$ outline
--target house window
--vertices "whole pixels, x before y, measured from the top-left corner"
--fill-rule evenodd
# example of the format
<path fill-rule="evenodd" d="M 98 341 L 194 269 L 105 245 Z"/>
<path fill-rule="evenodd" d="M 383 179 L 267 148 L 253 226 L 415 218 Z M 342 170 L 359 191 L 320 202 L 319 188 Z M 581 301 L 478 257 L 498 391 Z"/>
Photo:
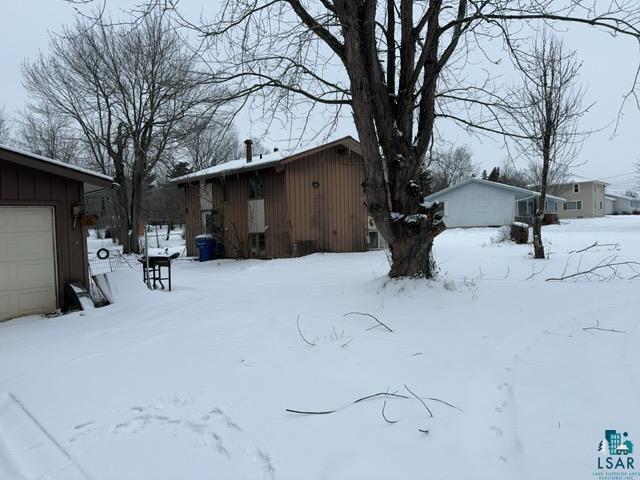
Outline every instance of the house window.
<path fill-rule="evenodd" d="M 447 214 L 447 202 L 439 202 L 438 209 L 438 213 L 443 217 L 445 217 Z"/>
<path fill-rule="evenodd" d="M 218 212 L 208 209 L 210 210 L 202 210 L 201 214 L 202 216 L 202 232 L 208 234 L 220 235 L 222 227 L 222 215 Z"/>
<path fill-rule="evenodd" d="M 266 248 L 265 233 L 249 233 L 249 257 L 257 257 L 261 258 L 266 256 Z"/>
<path fill-rule="evenodd" d="M 202 210 L 202 224 L 203 232 L 208 234 L 212 234 L 214 229 L 213 210 Z"/>
<path fill-rule="evenodd" d="M 248 185 L 249 187 L 249 199 L 260 199 L 264 198 L 263 179 L 263 175 L 255 175 L 249 177 Z"/>
<path fill-rule="evenodd" d="M 564 210 L 582 210 L 582 201 L 569 201 L 571 202 L 566 202 L 563 207 Z"/>
<path fill-rule="evenodd" d="M 575 184 L 574 183 L 573 188 L 574 193 L 579 193 L 580 191 L 580 186 L 579 184 Z"/>
<path fill-rule="evenodd" d="M 600 207 L 599 208 L 601 211 L 603 207 L 603 203 L 601 200 L 599 203 Z"/>
<path fill-rule="evenodd" d="M 225 202 L 229 201 L 229 189 L 227 184 L 226 183 L 222 183 L 222 191 L 223 201 Z"/>

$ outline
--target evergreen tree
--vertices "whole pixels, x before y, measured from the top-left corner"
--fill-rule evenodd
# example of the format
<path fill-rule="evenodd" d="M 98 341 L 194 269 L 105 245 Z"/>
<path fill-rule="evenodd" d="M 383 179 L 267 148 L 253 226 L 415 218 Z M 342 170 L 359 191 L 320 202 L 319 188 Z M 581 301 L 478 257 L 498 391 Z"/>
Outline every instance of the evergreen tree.
<path fill-rule="evenodd" d="M 487 180 L 488 177 L 486 169 L 482 171 L 481 177 L 483 180 Z"/>
<path fill-rule="evenodd" d="M 499 181 L 500 177 L 500 168 L 498 167 L 494 167 L 491 171 L 488 177 L 488 180 L 496 182 Z"/>
<path fill-rule="evenodd" d="M 603 455 L 609 455 L 610 451 L 609 443 L 608 442 L 605 437 L 599 444 L 598 448 L 598 452 L 602 454 Z"/>

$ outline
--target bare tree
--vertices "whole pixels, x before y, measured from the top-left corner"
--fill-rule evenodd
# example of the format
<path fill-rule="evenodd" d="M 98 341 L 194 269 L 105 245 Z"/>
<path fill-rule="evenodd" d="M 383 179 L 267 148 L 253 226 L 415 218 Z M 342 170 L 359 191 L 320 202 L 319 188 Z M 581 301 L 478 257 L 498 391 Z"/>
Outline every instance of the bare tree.
<path fill-rule="evenodd" d="M 517 167 L 511 159 L 506 159 L 500 168 L 500 177 L 498 181 L 501 183 L 518 187 L 525 188 L 529 186 L 531 182 L 530 177 L 528 172 Z"/>
<path fill-rule="evenodd" d="M 517 44 L 528 36 L 536 23 L 572 23 L 601 29 L 621 37 L 640 38 L 640 8 L 636 2 L 577 2 L 570 0 L 428 0 L 321 0 L 314 2 L 299 0 L 222 0 L 218 19 L 204 24 L 193 24 L 176 12 L 184 26 L 194 29 L 210 42 L 212 81 L 229 85 L 231 99 L 259 93 L 266 105 L 263 111 L 291 115 L 297 111 L 311 112 L 323 105 L 337 115 L 344 109 L 352 113 L 365 161 L 364 195 L 371 216 L 391 248 L 391 276 L 433 276 L 435 266 L 431 254 L 434 238 L 445 229 L 436 204 L 425 204 L 423 199 L 429 192 L 429 176 L 424 173 L 425 160 L 433 143 L 436 120 L 449 119 L 465 128 L 502 135 L 515 133 L 505 131 L 496 110 L 505 106 L 496 82 L 469 77 L 464 72 L 471 54 L 487 55 L 487 67 L 499 62 L 491 58 L 486 48 L 491 41 L 517 53 Z M 148 4 L 174 8 L 177 2 L 170 0 L 149 0 Z"/>
<path fill-rule="evenodd" d="M 461 146 L 442 152 L 434 152 L 431 162 L 432 181 L 431 188 L 434 191 L 438 191 L 448 187 L 460 181 L 473 176 L 478 170 L 477 166 L 473 163 L 471 152 L 467 146 Z"/>
<path fill-rule="evenodd" d="M 9 143 L 10 139 L 11 128 L 9 120 L 6 115 L 4 108 L 0 108 L 0 144 L 5 144 Z"/>
<path fill-rule="evenodd" d="M 188 160 L 194 171 L 200 170 L 238 158 L 237 153 L 240 148 L 240 144 L 236 130 L 229 122 L 223 118 L 218 118 L 214 116 L 201 124 L 196 126 L 184 139 L 181 143 L 182 148 L 185 153 L 185 159 Z"/>
<path fill-rule="evenodd" d="M 18 126 L 15 140 L 17 144 L 26 150 L 50 158 L 55 159 L 69 163 L 82 164 L 81 150 L 82 148 L 79 133 L 72 125 L 72 120 L 68 117 L 55 112 L 48 103 L 41 105 L 29 105 L 21 115 L 17 122 Z"/>
<path fill-rule="evenodd" d="M 536 39 L 529 52 L 521 52 L 518 61 L 523 77 L 522 86 L 514 92 L 511 104 L 516 107 L 513 117 L 516 129 L 520 136 L 514 138 L 517 150 L 528 159 L 531 172 L 540 192 L 536 208 L 533 228 L 534 256 L 538 259 L 544 259 L 545 255 L 541 232 L 544 217 L 546 198 L 550 184 L 566 176 L 569 168 L 577 157 L 583 142 L 588 134 L 579 129 L 579 122 L 589 108 L 583 106 L 584 90 L 579 83 L 579 77 L 581 64 L 577 61 L 575 52 L 567 50 L 562 42 L 546 30 Z"/>
<path fill-rule="evenodd" d="M 167 157 L 166 152 L 189 129 L 185 126 L 209 115 L 215 103 L 214 86 L 203 84 L 201 75 L 196 72 L 196 56 L 184 43 L 167 17 L 155 10 L 135 24 L 123 23 L 115 24 L 106 18 L 91 20 L 82 18 L 58 35 L 50 37 L 50 54 L 23 65 L 24 83 L 29 92 L 58 115 L 71 119 L 80 130 L 95 167 L 106 173 L 114 175 L 119 188 L 114 191 L 120 238 L 126 252 L 139 252 L 138 232 L 141 221 L 141 205 L 144 183 L 155 167 Z"/>

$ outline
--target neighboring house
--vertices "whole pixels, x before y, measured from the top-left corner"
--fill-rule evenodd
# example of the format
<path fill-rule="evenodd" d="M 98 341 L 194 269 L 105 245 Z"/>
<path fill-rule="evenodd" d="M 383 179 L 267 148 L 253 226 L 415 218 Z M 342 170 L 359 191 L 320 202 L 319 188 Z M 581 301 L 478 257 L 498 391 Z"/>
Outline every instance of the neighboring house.
<path fill-rule="evenodd" d="M 355 252 L 367 250 L 369 241 L 368 217 L 362 190 L 364 175 L 360 144 L 350 136 L 296 152 L 274 151 L 268 154 L 252 155 L 252 141 L 246 141 L 246 156 L 241 158 L 172 180 L 185 189 L 187 208 L 186 240 L 188 255 L 196 255 L 194 236 L 203 233 L 212 233 L 224 243 L 224 256 L 232 258 L 274 258 L 300 256 L 316 252 Z"/>
<path fill-rule="evenodd" d="M 574 182 L 554 186 L 554 193 L 566 199 L 566 202 L 563 207 L 558 213 L 560 218 L 582 218 L 601 217 L 605 215 L 605 190 L 607 183 L 595 180 L 590 181 Z"/>
<path fill-rule="evenodd" d="M 605 193 L 605 212 L 607 215 L 618 214 L 630 214 L 634 212 L 640 211 L 640 199 L 607 191 Z"/>
<path fill-rule="evenodd" d="M 59 308 L 64 309 L 70 305 L 69 299 L 65 298 L 65 285 L 70 282 L 79 282 L 89 289 L 89 279 L 87 257 L 86 228 L 79 223 L 84 195 L 87 191 L 111 188 L 112 178 L 61 162 L 0 145 L 0 320 L 32 314 L 50 313 Z"/>
<path fill-rule="evenodd" d="M 467 227 L 498 226 L 507 225 L 516 220 L 530 223 L 535 212 L 536 199 L 540 196 L 538 192 L 491 181 L 474 178 L 470 178 L 426 197 L 425 202 L 441 202 L 443 206 L 442 210 L 444 223 L 448 227 Z M 547 207 L 544 213 L 556 213 L 562 208 L 563 198 L 547 195 Z"/>

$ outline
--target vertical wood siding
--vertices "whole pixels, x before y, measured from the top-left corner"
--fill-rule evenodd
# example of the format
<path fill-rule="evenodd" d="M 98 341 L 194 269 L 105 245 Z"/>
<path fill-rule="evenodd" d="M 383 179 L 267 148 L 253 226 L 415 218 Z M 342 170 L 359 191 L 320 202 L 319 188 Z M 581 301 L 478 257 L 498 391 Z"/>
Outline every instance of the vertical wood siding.
<path fill-rule="evenodd" d="M 197 256 L 198 252 L 194 242 L 194 237 L 202 233 L 201 216 L 200 211 L 200 191 L 198 183 L 194 183 L 184 187 L 185 201 L 185 237 L 187 256 Z"/>
<path fill-rule="evenodd" d="M 330 252 L 349 252 L 366 250 L 367 214 L 361 187 L 364 177 L 362 158 L 353 152 L 346 155 L 338 155 L 338 149 L 334 148 L 311 154 L 307 157 L 290 162 L 280 169 L 270 168 L 259 171 L 264 177 L 265 222 L 266 254 L 268 258 L 280 258 L 323 251 Z M 248 256 L 248 178 L 257 172 L 248 172 L 210 180 L 212 187 L 214 208 L 223 214 L 225 256 L 231 258 L 242 258 Z M 187 215 L 187 232 L 196 231 L 188 224 L 195 223 L 200 234 L 200 216 Z M 223 183 L 227 184 L 228 200 L 223 201 Z M 195 200 L 191 203 L 187 197 L 188 208 L 199 207 Z"/>
<path fill-rule="evenodd" d="M 367 213 L 364 203 L 361 185 L 364 179 L 361 157 L 353 153 L 340 156 L 335 148 L 316 153 L 305 158 L 292 162 L 286 166 L 286 179 L 292 243 L 296 244 L 298 254 L 305 254 L 318 251 L 339 252 L 366 251 Z"/>
<path fill-rule="evenodd" d="M 287 201 L 286 184 L 286 176 L 284 172 L 277 172 L 274 170 L 270 170 L 265 173 L 264 195 L 265 197 L 265 221 L 266 231 L 265 236 L 267 256 L 270 258 L 281 258 L 291 256 L 291 243 L 289 233 L 289 214 Z"/>
<path fill-rule="evenodd" d="M 67 282 L 78 281 L 88 288 L 89 282 L 87 259 L 86 229 L 78 224 L 73 228 L 72 207 L 77 203 L 81 202 L 83 194 L 83 184 L 80 182 L 19 165 L 14 163 L 0 160 L 0 206 L 54 206 L 55 221 L 56 263 L 58 286 L 57 298 L 59 307 L 64 308 L 68 307 L 64 293 L 64 287 Z"/>

